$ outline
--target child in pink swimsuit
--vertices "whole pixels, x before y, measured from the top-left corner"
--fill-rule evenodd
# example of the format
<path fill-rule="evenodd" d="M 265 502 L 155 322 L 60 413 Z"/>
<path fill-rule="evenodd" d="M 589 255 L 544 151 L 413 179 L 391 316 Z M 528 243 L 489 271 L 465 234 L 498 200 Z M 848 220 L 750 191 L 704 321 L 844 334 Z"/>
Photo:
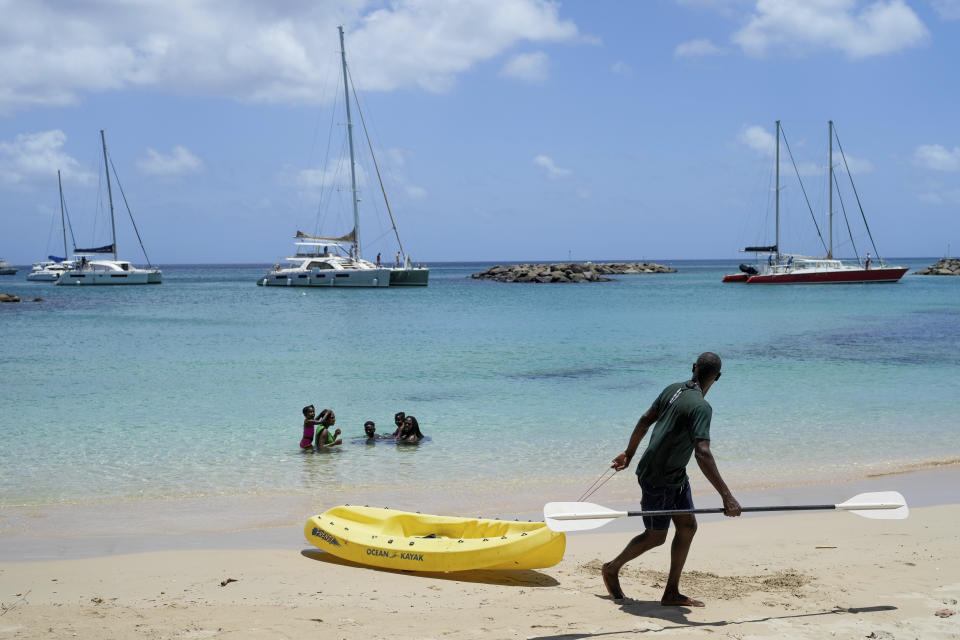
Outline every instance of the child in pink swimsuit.
<path fill-rule="evenodd" d="M 315 430 L 315 426 L 322 423 L 321 421 L 314 419 L 315 415 L 315 409 L 312 404 L 303 408 L 302 412 L 305 417 L 303 424 L 303 435 L 299 445 L 302 450 L 313 449 L 313 443 Z"/>

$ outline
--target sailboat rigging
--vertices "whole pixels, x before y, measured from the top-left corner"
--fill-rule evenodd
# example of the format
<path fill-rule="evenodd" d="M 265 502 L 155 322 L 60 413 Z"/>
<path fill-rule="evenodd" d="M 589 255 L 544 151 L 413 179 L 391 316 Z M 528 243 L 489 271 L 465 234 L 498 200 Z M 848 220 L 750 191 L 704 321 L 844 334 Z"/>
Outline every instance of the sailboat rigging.
<path fill-rule="evenodd" d="M 115 285 L 158 284 L 162 283 L 162 271 L 151 265 L 128 203 L 118 178 L 117 184 L 142 250 L 148 263 L 148 268 L 144 269 L 135 267 L 130 262 L 118 259 L 115 216 L 110 177 L 111 162 L 108 155 L 104 131 L 100 131 L 109 204 L 112 240 L 110 244 L 91 248 L 75 248 L 74 254 L 81 259 L 71 269 L 62 273 L 56 282 L 57 285 Z M 99 258 L 101 254 L 112 254 L 113 259 Z"/>
<path fill-rule="evenodd" d="M 359 196 L 357 186 L 356 157 L 354 145 L 351 105 L 351 93 L 356 100 L 355 89 L 351 92 L 351 82 L 346 61 L 343 26 L 338 27 L 347 122 L 347 136 L 349 149 L 353 229 L 342 236 L 326 236 L 307 234 L 299 230 L 294 234 L 296 253 L 286 258 L 287 265 L 277 264 L 256 282 L 260 286 L 355 287 L 423 286 L 428 284 L 429 268 L 413 265 L 408 254 L 403 253 L 393 216 L 363 117 L 357 101 L 357 108 L 383 195 L 399 247 L 397 264 L 393 267 L 381 266 L 379 256 L 376 264 L 361 258 Z M 403 264 L 399 263 L 402 254 Z"/>
<path fill-rule="evenodd" d="M 824 258 L 785 253 L 781 250 L 780 187 L 780 144 L 783 139 L 796 171 L 796 165 L 778 119 L 776 123 L 776 148 L 775 157 L 776 177 L 775 200 L 775 240 L 773 245 L 748 246 L 740 251 L 757 253 L 758 265 L 740 264 L 740 273 L 724 275 L 722 282 L 734 282 L 750 284 L 821 284 L 888 283 L 897 282 L 907 272 L 906 268 L 885 264 L 876 247 L 844 154 L 834 127 L 833 120 L 829 121 L 829 148 L 828 165 L 829 199 L 827 216 L 828 220 L 828 241 L 824 241 L 822 233 L 807 199 L 806 192 L 798 170 L 797 175 L 820 240 L 825 250 Z M 834 187 L 833 145 L 835 138 L 839 150 L 876 257 L 876 265 L 871 265 L 870 252 L 866 253 L 863 261 L 857 253 L 855 265 L 834 257 L 833 218 L 834 214 L 833 201 Z M 841 204 L 854 253 L 856 248 L 841 196 Z"/>
<path fill-rule="evenodd" d="M 58 169 L 58 181 L 60 208 L 61 227 L 63 239 L 63 257 L 49 254 L 47 259 L 33 264 L 31 271 L 27 276 L 27 280 L 36 281 L 56 282 L 62 273 L 75 267 L 74 262 L 70 259 L 67 244 L 67 230 L 69 219 L 67 215 L 66 206 L 62 184 L 61 173 Z M 74 238 L 74 251 L 76 248 L 76 243 Z M 72 224 L 70 229 L 72 237 Z"/>

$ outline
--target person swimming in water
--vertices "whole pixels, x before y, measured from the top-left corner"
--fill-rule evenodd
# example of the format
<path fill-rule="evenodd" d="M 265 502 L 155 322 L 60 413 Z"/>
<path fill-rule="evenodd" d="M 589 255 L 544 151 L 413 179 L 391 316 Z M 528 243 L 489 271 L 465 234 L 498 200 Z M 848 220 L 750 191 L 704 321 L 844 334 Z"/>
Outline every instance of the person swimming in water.
<path fill-rule="evenodd" d="M 331 433 L 331 429 L 336 421 L 335 413 L 329 409 L 323 409 L 318 418 L 318 423 L 322 428 L 317 432 L 315 444 L 317 449 L 328 448 L 335 446 L 342 445 L 342 439 L 337 438 L 341 432 L 339 428 Z"/>
<path fill-rule="evenodd" d="M 404 424 L 397 437 L 398 443 L 417 443 L 422 440 L 425 436 L 421 433 L 417 419 L 413 416 L 406 416 L 404 420 Z"/>
<path fill-rule="evenodd" d="M 369 420 L 364 423 L 364 430 L 366 437 L 366 441 L 369 443 L 375 440 L 393 438 L 393 435 L 385 435 L 377 434 L 375 424 L 374 422 Z"/>
<path fill-rule="evenodd" d="M 401 411 L 395 414 L 394 419 L 394 423 L 396 427 L 395 431 L 387 437 L 398 438 L 401 432 L 404 428 L 405 412 Z"/>
<path fill-rule="evenodd" d="M 301 410 L 304 416 L 302 438 L 300 442 L 300 448 L 303 450 L 313 450 L 313 443 L 316 425 L 321 424 L 321 420 L 315 419 L 315 409 L 313 405 L 308 405 Z"/>

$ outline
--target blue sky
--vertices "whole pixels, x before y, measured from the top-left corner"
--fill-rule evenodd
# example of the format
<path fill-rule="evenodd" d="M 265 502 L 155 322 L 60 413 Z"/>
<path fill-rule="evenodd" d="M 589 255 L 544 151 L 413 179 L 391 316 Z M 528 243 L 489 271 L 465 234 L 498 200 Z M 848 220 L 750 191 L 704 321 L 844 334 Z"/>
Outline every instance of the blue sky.
<path fill-rule="evenodd" d="M 834 120 L 875 240 L 883 256 L 940 256 L 960 248 L 960 71 L 960 0 L 675 0 L 551 2 L 535 0 L 258 1 L 72 2 L 0 0 L 0 256 L 22 265 L 59 252 L 59 168 L 78 245 L 109 243 L 98 130 L 105 129 L 110 153 L 153 263 L 273 262 L 290 253 L 295 230 L 345 234 L 352 215 L 342 173 L 344 122 L 336 25 L 344 25 L 348 59 L 405 249 L 417 260 L 499 260 L 731 258 L 746 244 L 772 241 L 772 144 L 775 119 L 781 119 L 819 223 L 826 224 L 827 120 Z M 397 248 L 370 164 L 361 163 L 361 240 L 365 257 L 394 255 Z M 783 250 L 823 253 L 788 160 L 782 165 Z M 123 258 L 144 262 L 118 196 L 118 244 Z M 850 243 L 837 216 L 838 253 L 851 255 Z M 848 215 L 860 218 L 852 192 L 842 193 Z M 860 222 L 853 239 L 861 254 L 868 249 Z"/>

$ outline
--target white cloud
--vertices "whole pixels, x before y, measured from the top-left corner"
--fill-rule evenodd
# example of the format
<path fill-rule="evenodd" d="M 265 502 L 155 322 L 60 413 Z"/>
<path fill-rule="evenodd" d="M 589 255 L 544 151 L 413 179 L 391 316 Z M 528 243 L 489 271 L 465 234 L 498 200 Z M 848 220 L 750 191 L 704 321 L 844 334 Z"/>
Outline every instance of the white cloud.
<path fill-rule="evenodd" d="M 321 191 L 332 189 L 348 192 L 350 188 L 350 162 L 348 157 L 344 156 L 328 163 L 326 167 L 319 167 L 295 170 L 288 167 L 280 182 L 288 182 L 292 180 L 293 184 L 300 188 L 302 197 L 316 199 L 321 197 Z M 428 196 L 428 190 L 412 183 L 405 172 L 407 158 L 412 155 L 410 151 L 394 147 L 375 151 L 379 166 L 390 200 L 393 201 L 396 194 L 403 194 L 414 199 L 422 199 Z M 369 157 L 364 157 L 355 164 L 358 190 L 375 189 L 377 199 L 380 199 L 380 186 L 373 165 L 369 163 Z M 360 198 L 364 199 L 362 192 Z"/>
<path fill-rule="evenodd" d="M 676 47 L 674 53 L 675 57 L 682 58 L 698 57 L 720 55 L 724 53 L 723 49 L 715 45 L 709 39 L 698 39 L 682 43 Z"/>
<path fill-rule="evenodd" d="M 743 127 L 736 140 L 764 157 L 773 158 L 776 150 L 776 139 L 775 134 L 758 125 L 749 125 Z M 796 172 L 803 176 L 826 176 L 827 166 L 826 148 L 822 160 L 818 161 L 804 160 L 797 156 Z M 870 173 L 875 169 L 873 163 L 867 159 L 855 157 L 847 154 L 846 160 L 851 173 L 856 175 Z M 794 170 L 786 144 L 782 145 L 780 154 L 781 172 L 786 171 L 793 175 Z M 838 179 L 846 172 L 839 150 L 834 146 L 834 171 Z M 799 153 L 805 145 L 802 140 L 791 147 Z"/>
<path fill-rule="evenodd" d="M 623 61 L 619 60 L 612 65 L 611 70 L 613 73 L 621 75 L 629 76 L 633 74 L 633 70 L 628 64 Z"/>
<path fill-rule="evenodd" d="M 931 0 L 934 8 L 943 20 L 955 20 L 960 19 L 960 0 Z"/>
<path fill-rule="evenodd" d="M 173 147 L 170 154 L 163 154 L 151 148 L 147 148 L 145 156 L 137 160 L 137 165 L 140 171 L 146 174 L 160 176 L 176 176 L 201 172 L 204 168 L 204 163 L 188 149 L 179 145 Z"/>
<path fill-rule="evenodd" d="M 547 176 L 551 179 L 559 179 L 570 175 L 572 171 L 564 168 L 558 167 L 550 157 L 543 155 L 538 155 L 533 160 L 534 164 L 544 169 Z"/>
<path fill-rule="evenodd" d="M 917 198 L 922 202 L 933 205 L 955 205 L 960 204 L 960 189 L 952 189 L 954 190 L 934 191 L 930 191 L 918 194 Z"/>
<path fill-rule="evenodd" d="M 78 161 L 68 155 L 63 149 L 68 137 L 63 131 L 57 129 L 38 133 L 19 134 L 10 142 L 0 140 L 0 181 L 9 184 L 21 184 L 29 182 L 46 180 L 53 184 L 59 169 L 64 180 L 80 184 L 88 184 L 96 178 L 91 172 L 84 169 Z"/>
<path fill-rule="evenodd" d="M 332 163 L 325 168 L 321 167 L 297 170 L 294 176 L 294 183 L 301 188 L 310 191 L 328 188 L 349 189 L 351 185 L 349 158 L 341 158 L 338 162 Z M 356 182 L 358 188 L 365 188 L 368 183 L 368 175 L 362 164 L 357 163 L 355 167 Z"/>
<path fill-rule="evenodd" d="M 903 0 L 881 0 L 865 3 L 854 0 L 757 0 L 754 12 L 745 26 L 733 35 L 733 39 L 748 55 L 763 56 L 771 52 L 797 55 L 826 50 L 841 51 L 851 58 L 860 58 L 891 53 L 926 42 L 929 34 L 923 22 Z"/>
<path fill-rule="evenodd" d="M 751 125 L 743 128 L 737 138 L 739 142 L 764 156 L 773 156 L 775 152 L 776 142 L 775 136 L 761 126 L 757 125 Z"/>
<path fill-rule="evenodd" d="M 956 147 L 950 150 L 943 146 L 938 144 L 931 145 L 921 145 L 916 148 L 913 154 L 913 159 L 916 164 L 932 170 L 949 172 L 960 171 L 960 148 Z"/>
<path fill-rule="evenodd" d="M 526 82 L 537 83 L 546 81 L 549 75 L 549 58 L 544 52 L 535 52 L 526 54 L 519 54 L 511 58 L 503 67 L 499 73 L 503 76 L 518 79 Z"/>
<path fill-rule="evenodd" d="M 874 172 L 875 167 L 873 163 L 867 159 L 846 154 L 846 164 L 849 168 L 850 174 L 860 175 Z M 843 157 L 838 157 L 836 147 L 834 152 L 835 170 L 835 174 L 845 170 L 843 163 Z"/>
<path fill-rule="evenodd" d="M 559 5 L 545 0 L 463 0 L 455 4 L 442 0 L 342 0 L 273 2 L 269 0 L 170 0 L 150 3 L 107 0 L 93 4 L 37 0 L 30 2 L 4 2 L 0 36 L 0 115 L 40 106 L 60 106 L 80 103 L 85 95 L 104 91 L 143 88 L 193 95 L 209 95 L 257 102 L 315 104 L 334 99 L 325 89 L 339 66 L 337 24 L 345 24 L 348 64 L 362 90 L 385 91 L 413 86 L 439 92 L 451 87 L 459 74 L 484 61 L 494 59 L 522 43 L 575 42 L 583 41 L 574 22 L 559 18 Z"/>
<path fill-rule="evenodd" d="M 426 189 L 418 186 L 412 185 L 406 185 L 405 190 L 406 194 L 411 198 L 418 199 L 422 199 L 426 197 L 427 193 Z"/>

